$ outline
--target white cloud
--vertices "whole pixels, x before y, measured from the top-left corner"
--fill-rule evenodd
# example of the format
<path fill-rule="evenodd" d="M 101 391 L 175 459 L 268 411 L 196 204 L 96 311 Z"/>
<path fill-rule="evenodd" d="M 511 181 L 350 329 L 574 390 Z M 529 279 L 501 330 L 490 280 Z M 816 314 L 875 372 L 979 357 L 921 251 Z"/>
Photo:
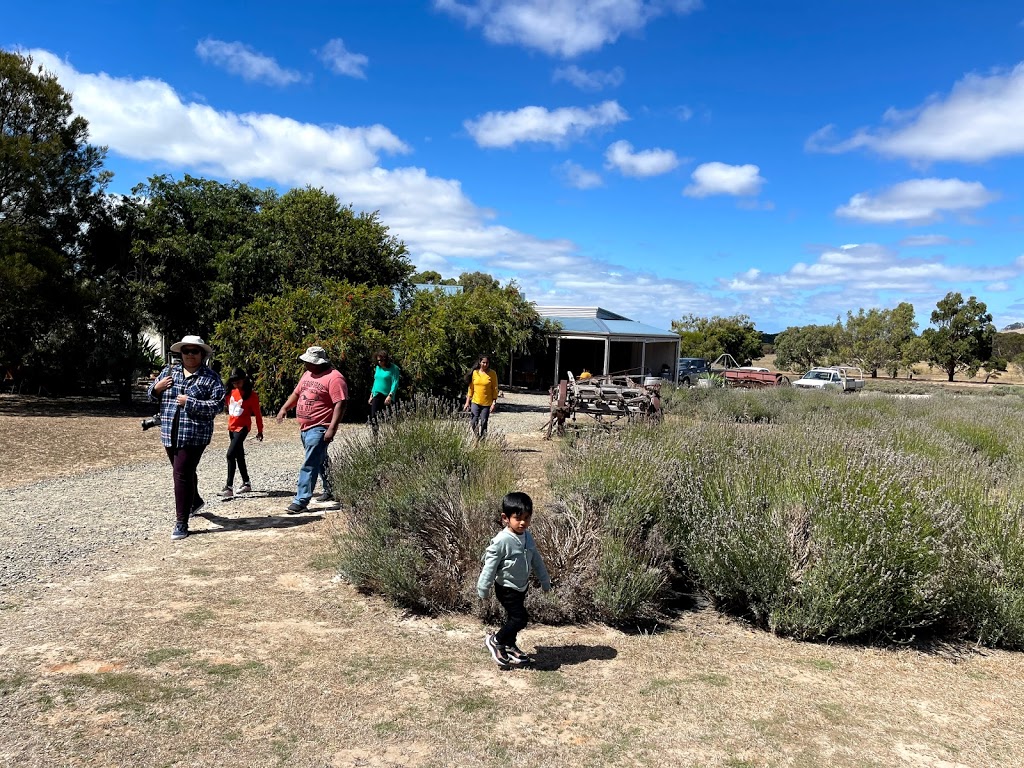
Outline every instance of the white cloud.
<path fill-rule="evenodd" d="M 203 60 L 251 82 L 263 82 L 273 85 L 284 86 L 303 80 L 302 74 L 296 71 L 282 68 L 273 58 L 260 53 L 240 42 L 226 42 L 206 37 L 198 43 L 195 50 L 198 56 Z"/>
<path fill-rule="evenodd" d="M 683 194 L 700 198 L 715 195 L 749 196 L 758 194 L 762 185 L 766 180 L 759 175 L 760 168 L 754 164 L 730 165 L 719 162 L 711 162 L 699 165 L 691 175 L 694 183 L 685 188 Z"/>
<path fill-rule="evenodd" d="M 156 160 L 221 176 L 245 179 L 267 179 L 286 184 L 305 184 L 309 168 L 324 173 L 355 173 L 375 166 L 381 153 L 403 154 L 411 150 L 382 124 L 353 128 L 339 126 L 323 127 L 272 114 L 258 113 L 236 114 L 193 102 L 184 103 L 172 88 L 160 80 L 117 78 L 104 74 L 82 74 L 47 51 L 31 51 L 32 58 L 57 75 L 63 86 L 72 92 L 75 109 L 88 118 L 92 140 L 135 160 Z"/>
<path fill-rule="evenodd" d="M 480 147 L 508 147 L 520 142 L 540 142 L 560 145 L 591 130 L 610 126 L 629 119 L 625 111 L 616 101 L 606 101 L 586 109 L 573 107 L 551 110 L 536 106 L 528 106 L 512 112 L 489 112 L 474 120 L 465 121 L 464 126 Z"/>
<path fill-rule="evenodd" d="M 967 182 L 956 179 L 925 178 L 906 181 L 894 185 L 875 196 L 864 193 L 854 195 L 847 204 L 836 209 L 836 215 L 869 223 L 927 224 L 941 220 L 943 212 L 961 212 L 978 209 L 994 201 L 999 196 L 987 190 L 980 182 Z"/>
<path fill-rule="evenodd" d="M 553 82 L 564 80 L 584 91 L 599 91 L 605 88 L 615 88 L 622 84 L 625 78 L 624 70 L 619 66 L 607 71 L 597 70 L 587 71 L 575 65 L 570 65 L 555 70 L 553 74 Z"/>
<path fill-rule="evenodd" d="M 808 137 L 806 148 L 810 151 L 838 153 L 864 148 L 889 156 L 925 162 L 948 160 L 979 162 L 997 157 L 1024 153 L 1024 61 L 1009 71 L 987 75 L 969 74 L 956 83 L 947 97 L 931 97 L 923 104 L 909 111 L 889 110 L 883 117 L 885 126 L 874 129 L 862 129 L 848 139 L 837 140 L 834 125 L 828 125 Z"/>
<path fill-rule="evenodd" d="M 693 109 L 686 105 L 681 105 L 673 110 L 676 117 L 683 122 L 687 122 L 693 118 L 695 113 Z"/>
<path fill-rule="evenodd" d="M 667 13 L 688 14 L 701 7 L 701 0 L 463 0 L 434 0 L 435 7 L 463 20 L 469 27 L 482 27 L 485 37 L 494 43 L 520 45 L 541 50 L 551 55 L 571 58 L 614 42 L 623 34 L 638 32 L 656 17 Z"/>
<path fill-rule="evenodd" d="M 366 78 L 365 69 L 370 61 L 366 55 L 351 52 L 346 49 L 344 42 L 340 37 L 328 41 L 317 53 L 320 59 L 330 70 L 336 74 L 362 79 Z"/>
<path fill-rule="evenodd" d="M 603 181 L 601 177 L 598 173 L 588 170 L 577 164 L 571 161 L 566 161 L 556 168 L 560 176 L 567 185 L 581 190 L 594 188 L 603 186 Z"/>
<path fill-rule="evenodd" d="M 618 169 L 623 175 L 635 177 L 646 177 L 664 174 L 679 166 L 679 160 L 674 151 L 662 149 L 653 149 L 634 152 L 633 146 L 627 141 L 621 140 L 610 145 L 605 152 L 606 167 Z"/>
<path fill-rule="evenodd" d="M 458 180 L 434 177 L 418 167 L 381 168 L 378 163 L 381 153 L 398 154 L 409 152 L 409 147 L 384 126 L 348 127 L 315 125 L 272 114 L 234 114 L 201 104 L 184 102 L 175 90 L 161 80 L 120 78 L 80 72 L 46 50 L 24 51 L 57 77 L 72 96 L 74 109 L 89 121 L 91 140 L 118 155 L 189 172 L 254 183 L 270 183 L 284 187 L 311 185 L 335 193 L 343 204 L 351 204 L 358 210 L 379 211 L 383 222 L 406 243 L 415 264 L 456 276 L 468 265 L 504 280 L 514 277 L 531 300 L 565 304 L 606 304 L 613 299 L 617 310 L 641 320 L 678 317 L 681 311 L 718 313 L 710 298 L 688 282 L 667 280 L 582 255 L 575 243 L 563 238 L 542 238 L 493 223 L 496 214 L 468 199 Z"/>
<path fill-rule="evenodd" d="M 933 234 L 931 235 L 919 235 L 907 237 L 900 240 L 898 244 L 902 247 L 937 247 L 955 243 L 949 236 Z"/>
<path fill-rule="evenodd" d="M 1019 260 L 1010 265 L 996 266 L 949 264 L 940 258 L 904 258 L 884 246 L 869 243 L 845 245 L 824 250 L 813 263 L 798 262 L 784 273 L 767 273 L 757 269 L 751 269 L 719 282 L 724 289 L 763 296 L 793 296 L 799 293 L 832 290 L 846 295 L 875 296 L 884 292 L 898 291 L 911 294 L 936 292 L 940 286 L 956 287 L 968 283 L 989 283 L 1012 279 L 1024 273 L 1024 262 Z M 855 305 L 836 305 L 841 310 Z"/>

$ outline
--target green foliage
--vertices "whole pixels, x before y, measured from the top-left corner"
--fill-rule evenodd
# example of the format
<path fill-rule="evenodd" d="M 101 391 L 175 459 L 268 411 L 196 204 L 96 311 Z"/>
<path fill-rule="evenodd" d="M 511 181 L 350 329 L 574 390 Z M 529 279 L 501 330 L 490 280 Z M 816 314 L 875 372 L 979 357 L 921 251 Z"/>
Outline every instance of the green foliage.
<path fill-rule="evenodd" d="M 1017 648 L 1024 642 L 1024 551 L 1021 535 L 1024 512 L 1013 500 L 1024 485 L 1024 445 L 1014 427 L 1023 410 L 1015 398 L 958 398 L 954 411 L 950 397 L 936 396 L 923 401 L 897 401 L 885 397 L 838 399 L 768 391 L 744 394 L 763 398 L 774 415 L 770 428 L 739 425 L 721 402 L 733 393 L 726 390 L 679 403 L 689 431 L 704 425 L 680 454 L 662 525 L 683 569 L 717 604 L 782 634 L 809 639 L 841 637 L 903 637 L 924 632 Z"/>
<path fill-rule="evenodd" d="M 653 620 L 660 616 L 674 575 L 671 546 L 661 518 L 666 490 L 672 471 L 668 448 L 651 440 L 657 432 L 640 424 L 613 435 L 597 433 L 566 445 L 548 474 L 556 501 L 546 519 L 545 555 L 550 571 L 557 576 L 559 604 L 545 613 L 547 619 L 602 620 L 616 623 Z"/>
<path fill-rule="evenodd" d="M 672 330 L 679 334 L 681 342 L 680 355 L 686 357 L 702 357 L 708 360 L 714 360 L 723 354 L 729 354 L 743 364 L 762 356 L 762 341 L 761 336 L 748 316 L 738 315 L 727 317 L 704 317 L 688 314 L 681 319 L 672 322 Z"/>
<path fill-rule="evenodd" d="M 950 292 L 937 303 L 937 308 L 931 314 L 931 324 L 937 327 L 925 329 L 922 336 L 927 344 L 929 353 L 928 359 L 947 373 L 948 380 L 952 382 L 956 372 L 965 371 L 972 378 L 983 365 L 992 358 L 995 329 L 985 303 L 972 296 L 965 302 L 959 292 Z"/>
<path fill-rule="evenodd" d="M 85 226 L 100 203 L 109 175 L 101 170 L 105 150 L 88 144 L 88 123 L 73 113 L 70 94 L 62 88 L 54 76 L 33 64 L 32 58 L 0 50 L 0 332 L 0 368 L 29 369 L 18 374 L 44 383 L 45 377 L 29 367 L 39 359 L 42 348 L 76 347 L 73 339 L 88 323 L 76 276 Z M 46 381 L 53 389 L 75 383 L 73 375 L 70 382 L 59 378 Z M 74 373 L 74 366 L 61 373 Z"/>
<path fill-rule="evenodd" d="M 415 390 L 455 397 L 464 393 L 466 376 L 480 354 L 493 354 L 492 369 L 497 371 L 500 379 L 502 365 L 512 353 L 524 353 L 538 346 L 542 341 L 545 328 L 532 304 L 521 295 L 514 283 L 502 288 L 478 287 L 474 290 L 453 294 L 430 290 L 416 291 L 395 322 L 391 348 L 408 381 Z"/>
<path fill-rule="evenodd" d="M 893 376 L 915 337 L 914 330 L 917 326 L 914 316 L 913 305 L 905 302 L 892 310 L 872 308 L 866 312 L 861 308 L 856 315 L 848 311 L 845 330 L 844 347 L 840 352 L 846 361 L 856 364 L 875 376 L 878 370 L 887 370 Z"/>
<path fill-rule="evenodd" d="M 480 557 L 497 528 L 496 523 L 501 498 L 514 487 L 517 471 L 512 455 L 493 434 L 484 445 L 475 443 L 452 402 L 416 398 L 405 403 L 381 424 L 376 440 L 369 431 L 349 437 L 334 459 L 335 492 L 350 512 L 348 528 L 335 536 L 342 574 L 358 587 L 380 593 L 401 606 L 432 612 L 469 609 L 475 598 L 475 583 L 480 571 Z"/>
<path fill-rule="evenodd" d="M 383 345 L 385 331 L 393 322 L 395 310 L 391 291 L 382 287 L 354 286 L 346 282 L 326 282 L 317 290 L 302 288 L 291 289 L 279 297 L 262 297 L 218 325 L 211 341 L 218 350 L 218 357 L 226 365 L 243 367 L 253 377 L 255 390 L 266 407 L 283 402 L 294 388 L 304 369 L 297 357 L 310 345 L 324 346 L 330 360 L 346 378 L 355 414 L 365 405 L 356 393 L 369 392 L 373 371 L 371 357 L 374 350 Z"/>
<path fill-rule="evenodd" d="M 838 363 L 841 349 L 844 343 L 844 330 L 838 322 L 833 325 L 811 325 L 787 328 L 776 337 L 775 345 L 777 366 L 785 370 L 803 371 L 817 366 Z"/>
<path fill-rule="evenodd" d="M 280 197 L 271 199 L 260 209 L 253 251 L 270 262 L 270 269 L 253 277 L 263 282 L 262 294 L 275 293 L 287 285 L 315 288 L 325 279 L 372 286 L 391 287 L 402 285 L 413 271 L 404 243 L 390 235 L 376 213 L 356 213 L 349 207 L 341 205 L 336 196 L 321 189 L 308 187 L 292 190 Z"/>

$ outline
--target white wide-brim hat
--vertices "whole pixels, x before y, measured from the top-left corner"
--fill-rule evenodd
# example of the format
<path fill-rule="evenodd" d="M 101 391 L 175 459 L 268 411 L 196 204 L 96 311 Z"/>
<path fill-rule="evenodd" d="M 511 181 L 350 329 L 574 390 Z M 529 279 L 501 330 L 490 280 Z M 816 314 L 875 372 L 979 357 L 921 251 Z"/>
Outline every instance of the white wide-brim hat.
<path fill-rule="evenodd" d="M 324 348 L 320 346 L 311 346 L 297 359 L 315 365 L 325 365 L 330 364 Z"/>
<path fill-rule="evenodd" d="M 213 352 L 213 348 L 200 337 L 195 335 L 185 335 L 182 340 L 171 345 L 170 351 L 174 353 L 180 353 L 182 346 L 197 346 L 202 348 L 205 353 L 204 357 L 209 357 Z"/>

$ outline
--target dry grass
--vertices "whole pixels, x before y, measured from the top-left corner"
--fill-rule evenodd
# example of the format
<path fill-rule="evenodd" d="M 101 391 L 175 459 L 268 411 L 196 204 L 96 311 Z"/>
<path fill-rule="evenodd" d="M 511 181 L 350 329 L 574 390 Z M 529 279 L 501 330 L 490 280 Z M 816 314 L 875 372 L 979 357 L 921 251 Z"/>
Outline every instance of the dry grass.
<path fill-rule="evenodd" d="M 330 530 L 339 517 L 308 525 L 196 536 L 176 546 L 162 537 L 133 552 L 111 557 L 106 569 L 79 580 L 59 579 L 34 595 L 12 593 L 0 620 L 0 765 L 391 766 L 507 765 L 858 766 L 982 767 L 1023 765 L 1024 655 L 993 651 L 888 649 L 804 644 L 772 637 L 704 609 L 685 612 L 672 626 L 657 634 L 629 634 L 599 626 L 565 627 L 531 626 L 522 636 L 523 645 L 537 649 L 541 662 L 537 671 L 498 672 L 482 647 L 483 626 L 470 617 L 411 618 L 334 580 L 326 552 Z M 527 436 L 514 440 L 527 464 L 529 490 L 541 495 L 543 462 L 553 445 Z M 83 417 L 77 421 L 84 441 L 97 426 L 113 432 L 112 416 Z M 144 450 L 129 444 L 110 461 L 153 454 L 148 433 Z M 272 501 L 253 499 L 247 515 L 276 514 Z M 7 444 L 9 455 L 34 456 Z M 5 436 L 10 417 L 0 414 Z M 25 473 L 39 471 L 25 460 Z"/>

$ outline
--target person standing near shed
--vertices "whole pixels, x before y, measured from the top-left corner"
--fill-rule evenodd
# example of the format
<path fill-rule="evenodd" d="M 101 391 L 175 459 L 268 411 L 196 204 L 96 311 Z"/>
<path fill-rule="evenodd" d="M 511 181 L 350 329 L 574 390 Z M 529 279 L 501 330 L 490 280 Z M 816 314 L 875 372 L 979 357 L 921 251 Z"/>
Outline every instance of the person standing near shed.
<path fill-rule="evenodd" d="M 289 409 L 295 408 L 305 455 L 299 474 L 296 494 L 286 511 L 290 514 L 297 514 L 305 511 L 312 497 L 318 475 L 324 478 L 325 491 L 329 492 L 326 464 L 328 447 L 333 440 L 346 408 L 348 396 L 347 384 L 342 374 L 332 366 L 323 347 L 311 346 L 298 359 L 304 363 L 306 369 L 295 389 L 276 415 L 277 423 L 283 422 Z"/>
<path fill-rule="evenodd" d="M 495 411 L 498 394 L 498 384 L 497 375 L 490 367 L 490 356 L 485 354 L 480 356 L 470 375 L 464 410 L 471 412 L 471 427 L 478 440 L 485 439 L 488 427 L 489 415 Z"/>

